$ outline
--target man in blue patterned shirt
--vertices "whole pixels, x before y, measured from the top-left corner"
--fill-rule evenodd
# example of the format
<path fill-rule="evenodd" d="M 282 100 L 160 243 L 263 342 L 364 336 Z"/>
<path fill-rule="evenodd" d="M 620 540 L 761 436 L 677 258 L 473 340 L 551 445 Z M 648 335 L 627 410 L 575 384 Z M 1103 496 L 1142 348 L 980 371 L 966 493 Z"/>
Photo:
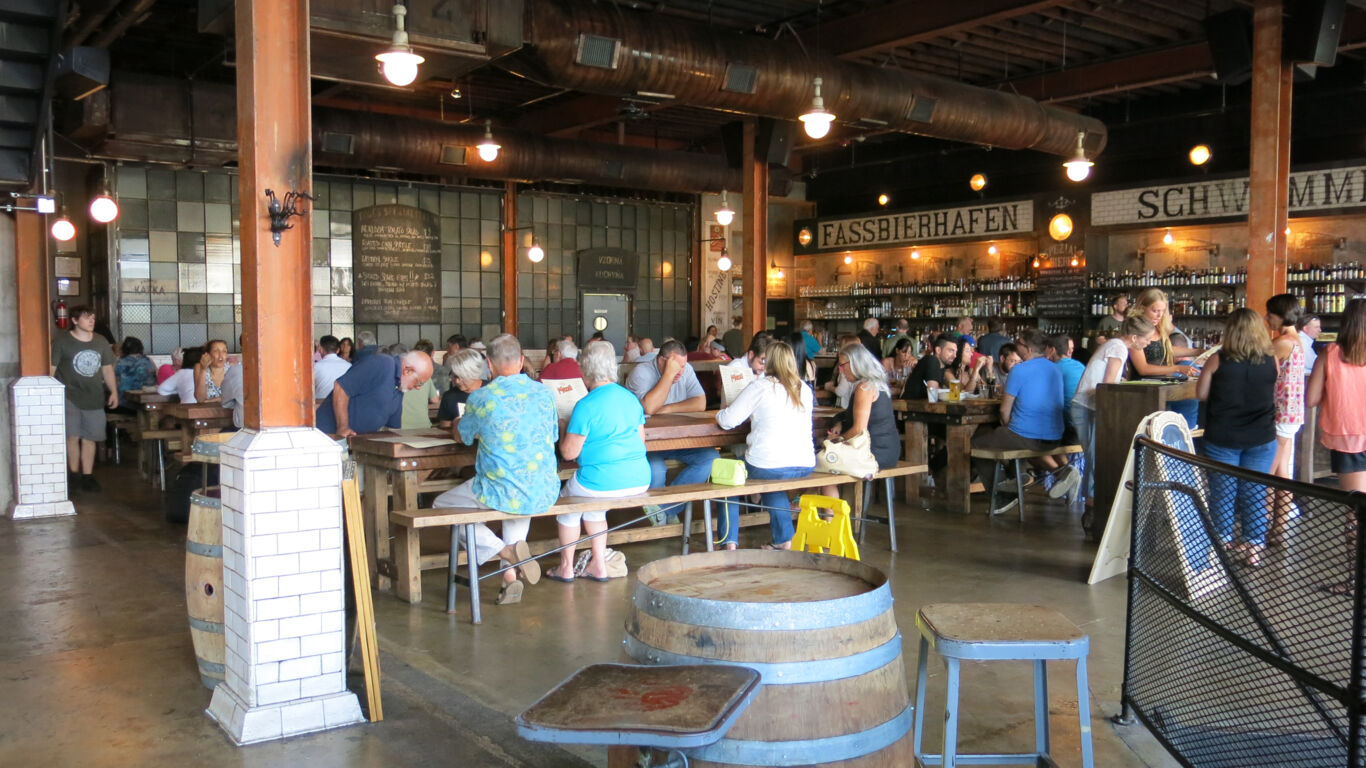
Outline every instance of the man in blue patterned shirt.
<path fill-rule="evenodd" d="M 500 334 L 489 343 L 488 362 L 494 379 L 470 394 L 463 416 L 452 424 L 453 437 L 462 442 L 477 445 L 474 478 L 438 496 L 433 505 L 438 508 L 488 508 L 515 515 L 531 515 L 546 510 L 554 503 L 560 492 L 555 444 L 558 438 L 558 422 L 552 390 L 522 374 L 524 358 L 518 339 L 509 334 Z M 540 567 L 531 557 L 526 541 L 530 518 L 503 521 L 501 538 L 483 524 L 477 525 L 474 557 L 481 564 L 499 556 L 505 563 L 529 560 L 520 570 L 529 585 L 540 580 Z M 507 570 L 497 603 L 501 605 L 519 602 L 523 592 L 515 570 Z"/>

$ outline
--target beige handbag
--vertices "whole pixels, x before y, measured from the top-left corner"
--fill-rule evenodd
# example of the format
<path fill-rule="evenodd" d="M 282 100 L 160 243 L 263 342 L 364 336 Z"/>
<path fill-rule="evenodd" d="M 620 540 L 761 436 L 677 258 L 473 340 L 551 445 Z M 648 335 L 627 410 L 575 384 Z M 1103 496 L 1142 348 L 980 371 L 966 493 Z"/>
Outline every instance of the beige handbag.
<path fill-rule="evenodd" d="M 865 431 L 849 439 L 841 442 L 825 440 L 822 447 L 816 454 L 816 471 L 834 474 L 842 474 L 867 479 L 876 474 L 879 470 L 876 460 L 871 452 L 869 434 Z"/>

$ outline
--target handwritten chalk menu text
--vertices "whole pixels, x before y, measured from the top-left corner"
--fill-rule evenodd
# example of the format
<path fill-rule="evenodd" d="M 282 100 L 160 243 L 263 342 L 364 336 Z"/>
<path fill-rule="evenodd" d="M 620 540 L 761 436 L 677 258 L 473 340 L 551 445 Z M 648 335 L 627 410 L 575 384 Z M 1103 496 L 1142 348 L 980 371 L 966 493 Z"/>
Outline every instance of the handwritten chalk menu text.
<path fill-rule="evenodd" d="M 355 211 L 353 215 L 354 287 L 354 317 L 356 323 L 441 323 L 441 313 L 439 221 L 436 214 L 411 206 L 387 204 L 374 206 Z"/>
<path fill-rule="evenodd" d="M 1056 267 L 1036 270 L 1036 315 L 1041 318 L 1074 318 L 1084 314 L 1087 284 L 1085 268 Z"/>

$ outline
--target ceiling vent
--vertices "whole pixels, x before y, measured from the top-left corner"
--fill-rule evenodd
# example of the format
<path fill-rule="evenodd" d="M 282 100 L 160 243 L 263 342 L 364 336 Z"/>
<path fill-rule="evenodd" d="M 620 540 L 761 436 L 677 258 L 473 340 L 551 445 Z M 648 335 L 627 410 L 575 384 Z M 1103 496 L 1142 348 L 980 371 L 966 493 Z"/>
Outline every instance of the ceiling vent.
<path fill-rule="evenodd" d="M 733 93 L 750 94 L 756 93 L 757 87 L 758 71 L 756 67 L 743 64 L 730 63 L 726 67 L 722 90 Z"/>
<path fill-rule="evenodd" d="M 913 122 L 924 123 L 931 123 L 937 104 L 937 100 L 929 97 L 920 96 L 913 99 L 912 106 L 907 115 L 908 119 Z"/>
<path fill-rule="evenodd" d="M 446 165 L 467 165 L 467 147 L 460 145 L 442 145 L 440 153 L 440 163 Z"/>
<path fill-rule="evenodd" d="M 354 151 L 354 137 L 352 134 L 332 132 L 323 132 L 321 152 L 332 154 L 338 154 L 351 155 Z"/>
<path fill-rule="evenodd" d="M 575 63 L 585 66 L 603 69 L 617 69 L 621 50 L 621 40 L 588 34 L 581 34 L 578 38 L 575 59 Z"/>

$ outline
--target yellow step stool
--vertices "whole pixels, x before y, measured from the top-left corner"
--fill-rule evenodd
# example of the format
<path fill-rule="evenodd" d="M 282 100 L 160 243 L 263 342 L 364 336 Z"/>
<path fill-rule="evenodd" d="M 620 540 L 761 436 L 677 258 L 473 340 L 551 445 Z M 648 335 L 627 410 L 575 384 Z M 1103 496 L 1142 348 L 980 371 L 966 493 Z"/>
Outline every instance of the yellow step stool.
<path fill-rule="evenodd" d="M 858 561 L 860 557 L 858 546 L 852 534 L 849 504 L 841 499 L 817 495 L 804 495 L 800 497 L 798 521 L 791 547 L 793 551 L 805 551 L 813 553 L 825 553 Z M 822 520 L 818 513 L 820 509 L 828 510 L 833 514 L 830 520 Z"/>

